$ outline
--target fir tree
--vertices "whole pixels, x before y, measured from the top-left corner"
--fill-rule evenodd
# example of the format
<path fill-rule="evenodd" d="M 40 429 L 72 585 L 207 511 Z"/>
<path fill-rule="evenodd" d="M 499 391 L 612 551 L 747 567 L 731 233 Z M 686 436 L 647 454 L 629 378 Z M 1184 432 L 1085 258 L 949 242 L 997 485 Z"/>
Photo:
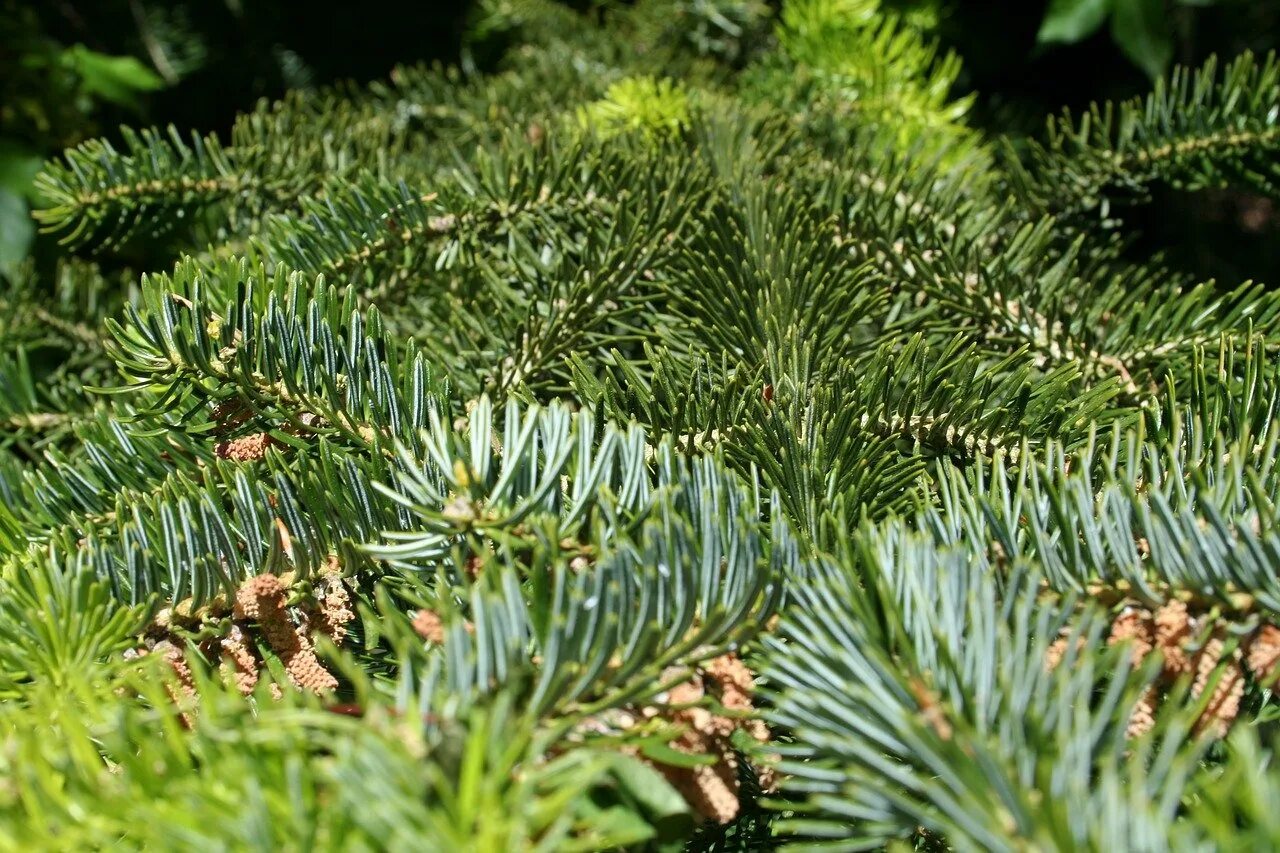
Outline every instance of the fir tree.
<path fill-rule="evenodd" d="M 965 123 L 970 101 L 953 96 L 961 61 L 938 48 L 930 5 L 897 12 L 875 0 L 788 0 L 777 14 L 756 0 L 647 0 L 585 16 L 543 0 L 488 0 L 473 21 L 460 67 L 399 68 L 386 83 L 295 94 L 244 113 L 227 139 L 156 128 L 83 144 L 43 168 L 38 222 L 67 248 L 52 278 L 31 267 L 0 292 L 0 835 L 6 848 L 411 849 L 471 850 L 746 849 L 785 843 L 849 850 L 898 845 L 979 850 L 1266 849 L 1280 844 L 1272 684 L 1280 658 L 1279 295 L 1259 284 L 1199 282 L 1136 250 L 1125 217 L 1155 183 L 1280 193 L 1280 62 L 1252 55 L 1175 72 L 1146 98 L 1052 119 L 1042 140 L 991 139 Z"/>

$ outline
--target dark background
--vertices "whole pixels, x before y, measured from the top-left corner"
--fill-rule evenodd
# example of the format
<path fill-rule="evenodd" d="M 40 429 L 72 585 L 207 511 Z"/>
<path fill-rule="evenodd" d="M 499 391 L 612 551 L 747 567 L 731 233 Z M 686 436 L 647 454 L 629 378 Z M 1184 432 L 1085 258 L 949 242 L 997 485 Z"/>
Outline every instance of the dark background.
<path fill-rule="evenodd" d="M 149 46 L 161 44 L 163 49 L 179 54 L 191 50 L 184 42 L 198 42 L 199 57 L 192 72 L 147 98 L 145 111 L 152 122 L 212 131 L 227 129 L 236 115 L 263 97 L 278 97 L 290 86 L 326 84 L 341 80 L 365 81 L 384 76 L 395 64 L 456 59 L 470 0 L 371 0 L 362 3 L 349 0 L 173 0 L 167 3 L 143 3 L 138 0 L 0 0 L 0 16 L 11 21 L 5 44 L 0 45 L 0 72 L 23 51 L 22 39 L 49 38 L 61 44 L 81 44 L 105 54 L 129 54 L 154 62 Z"/>
<path fill-rule="evenodd" d="M 147 113 L 151 121 L 210 130 L 228 127 L 235 115 L 261 97 L 277 97 L 292 85 L 321 85 L 341 80 L 365 81 L 384 76 L 395 64 L 429 61 L 456 61 L 472 0 L 307 0 L 170 0 L 166 4 L 136 0 L 0 0 L 0 71 L 3 75 L 22 52 L 24 40 L 48 38 L 63 44 L 81 44 L 105 54 L 132 54 L 148 60 L 148 43 L 162 42 L 181 51 L 183 39 L 198 40 L 203 55 L 194 71 L 148 98 Z M 1147 90 L 1149 79 L 1117 49 L 1105 27 L 1079 44 L 1038 47 L 1035 39 L 1049 0 L 954 0 L 943 19 L 941 38 L 963 56 L 966 77 L 961 84 L 982 94 L 979 120 L 1009 130 L 1011 125 L 1039 126 L 1043 114 L 1060 106 L 1082 107 L 1095 100 L 1126 96 Z M 1280 31 L 1280 4 L 1255 0 L 1200 0 L 1195 4 L 1171 0 L 1168 13 L 1177 33 L 1175 61 L 1195 65 L 1211 54 L 1233 55 L 1245 49 L 1274 50 Z M 565 0 L 566 5 L 587 8 L 590 0 Z M 911 0 L 887 0 L 886 5 L 912 6 Z"/>

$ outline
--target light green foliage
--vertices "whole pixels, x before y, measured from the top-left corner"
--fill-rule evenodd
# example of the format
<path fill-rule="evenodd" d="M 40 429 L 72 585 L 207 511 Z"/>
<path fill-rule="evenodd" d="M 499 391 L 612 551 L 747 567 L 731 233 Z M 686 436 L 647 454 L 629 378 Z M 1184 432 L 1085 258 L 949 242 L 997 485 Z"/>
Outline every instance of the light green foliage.
<path fill-rule="evenodd" d="M 582 108 L 578 117 L 585 127 L 607 138 L 629 131 L 637 131 L 650 136 L 676 133 L 688 124 L 690 107 L 687 94 L 670 80 L 655 80 L 646 76 L 621 79 L 609 87 L 602 99 Z"/>
<path fill-rule="evenodd" d="M 978 136 L 962 124 L 972 99 L 954 96 L 953 89 L 960 72 L 960 60 L 953 54 L 943 54 L 927 30 L 932 21 L 929 6 L 919 7 L 906 16 L 882 8 L 880 0 L 802 0 L 784 5 L 776 32 L 780 49 L 773 60 L 762 64 L 757 85 L 782 108 L 804 102 L 826 123 L 832 114 L 857 116 L 852 129 L 843 121 L 833 128 L 835 141 L 855 128 L 863 143 L 898 151 L 910 150 L 954 164 L 987 159 Z"/>
<path fill-rule="evenodd" d="M 979 850 L 1262 849 L 1276 845 L 1275 708 L 1263 653 L 1280 613 L 1276 365 L 1280 302 L 1265 284 L 1198 282 L 1137 251 L 1114 214 L 1156 182 L 1276 191 L 1276 59 L 1246 57 L 1171 76 L 1148 99 L 1052 121 L 1046 141 L 987 140 L 968 127 L 958 59 L 938 50 L 931 3 L 904 10 L 869 0 L 793 0 L 779 10 L 743 0 L 654 0 L 582 14 L 539 0 L 493 0 L 477 10 L 460 67 L 399 69 L 384 84 L 292 95 L 244 114 L 227 139 L 151 129 L 73 149 L 41 171 L 42 225 L 107 263 L 65 258 L 54 282 L 18 269 L 0 295 L 0 848 L 448 850 L 744 849 L 767 844 Z M 1186 607 L 1196 630 L 1143 656 L 1115 626 L 1169 606 Z M 1194 661 L 1173 674 L 1160 654 Z"/>

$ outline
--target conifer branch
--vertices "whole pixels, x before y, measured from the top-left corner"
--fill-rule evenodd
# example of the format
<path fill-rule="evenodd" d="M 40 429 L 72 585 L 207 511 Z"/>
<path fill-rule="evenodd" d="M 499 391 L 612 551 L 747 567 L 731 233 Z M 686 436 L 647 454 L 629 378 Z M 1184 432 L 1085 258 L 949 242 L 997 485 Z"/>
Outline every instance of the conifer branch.
<path fill-rule="evenodd" d="M 1106 219 L 1113 196 L 1143 201 L 1148 184 L 1158 179 L 1189 190 L 1234 183 L 1274 197 L 1278 189 L 1274 163 L 1280 146 L 1280 118 L 1273 107 L 1280 98 L 1280 66 L 1274 53 L 1260 58 L 1245 54 L 1218 68 L 1218 61 L 1212 58 L 1199 69 L 1177 68 L 1167 80 L 1158 80 L 1151 96 L 1117 105 L 1095 106 L 1078 120 L 1067 114 L 1050 122 L 1048 142 L 1032 148 L 1027 170 L 1013 169 L 1015 185 L 1027 203 L 1039 211 L 1075 218 L 1097 211 Z"/>

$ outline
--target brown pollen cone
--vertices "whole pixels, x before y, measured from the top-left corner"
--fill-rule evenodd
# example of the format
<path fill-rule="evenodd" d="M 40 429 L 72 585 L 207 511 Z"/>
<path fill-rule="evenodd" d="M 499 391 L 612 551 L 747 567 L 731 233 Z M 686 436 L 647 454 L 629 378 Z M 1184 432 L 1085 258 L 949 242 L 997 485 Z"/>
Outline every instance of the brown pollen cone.
<path fill-rule="evenodd" d="M 227 636 L 220 641 L 220 646 L 224 665 L 233 669 L 237 688 L 244 696 L 252 693 L 259 680 L 259 662 L 244 633 L 240 627 L 233 625 Z"/>
<path fill-rule="evenodd" d="M 760 719 L 719 714 L 698 703 L 710 697 L 726 710 L 746 714 L 753 712 L 754 675 L 736 655 L 729 653 L 707 662 L 694 677 L 670 690 L 661 714 L 684 730 L 670 745 L 673 749 L 690 754 L 715 757 L 715 763 L 688 768 L 655 763 L 655 767 L 661 772 L 703 819 L 722 824 L 732 821 L 738 815 L 740 802 L 739 759 L 731 741 L 733 733 L 741 728 L 762 744 L 770 740 L 767 728 Z M 761 786 L 767 788 L 772 784 L 772 775 L 765 769 L 761 774 Z"/>
<path fill-rule="evenodd" d="M 1250 639 L 1247 648 L 1247 667 L 1257 680 L 1269 685 L 1274 679 L 1277 665 L 1280 661 L 1280 629 L 1270 624 L 1262 626 Z"/>
<path fill-rule="evenodd" d="M 347 634 L 347 625 L 356 618 L 351 606 L 350 595 L 341 577 L 333 572 L 323 575 L 320 584 L 321 588 L 318 603 L 319 627 L 337 646 L 342 644 Z"/>
<path fill-rule="evenodd" d="M 412 622 L 412 626 L 417 634 L 424 639 L 441 646 L 445 641 L 444 623 L 439 614 L 432 610 L 422 609 L 415 614 Z"/>
<path fill-rule="evenodd" d="M 183 645 L 164 640 L 154 646 L 153 651 L 161 654 L 176 675 L 177 681 L 177 689 L 171 686 L 165 686 L 170 698 L 179 708 L 196 698 L 194 675 L 186 658 Z M 188 729 L 192 728 L 194 721 L 191 714 L 185 711 L 180 713 L 180 719 L 184 727 Z"/>
<path fill-rule="evenodd" d="M 1192 690 L 1193 696 L 1200 697 L 1217 676 L 1209 701 L 1197 723 L 1197 731 L 1210 730 L 1218 737 L 1223 737 L 1238 714 L 1245 684 L 1243 671 L 1240 665 L 1240 653 L 1238 649 L 1228 658 L 1219 676 L 1218 668 L 1223 662 L 1224 642 L 1215 636 L 1207 642 L 1196 658 L 1196 675 Z"/>
<path fill-rule="evenodd" d="M 220 458 L 243 462 L 260 460 L 265 456 L 266 450 L 275 442 L 268 433 L 256 433 L 220 442 L 215 446 L 215 454 Z"/>
<path fill-rule="evenodd" d="M 1194 625 L 1185 602 L 1174 600 L 1164 605 L 1155 612 L 1154 619 L 1155 643 L 1164 657 L 1164 671 L 1166 676 L 1188 674 L 1195 670 L 1190 656 L 1185 649 L 1185 644 L 1192 638 Z"/>
<path fill-rule="evenodd" d="M 316 655 L 305 625 L 295 626 L 289 616 L 285 606 L 287 591 L 277 576 L 265 574 L 248 579 L 239 589 L 236 596 L 235 614 L 237 618 L 257 621 L 267 642 L 281 659 L 290 678 L 298 686 L 318 693 L 338 687 L 336 678 L 323 667 Z"/>

